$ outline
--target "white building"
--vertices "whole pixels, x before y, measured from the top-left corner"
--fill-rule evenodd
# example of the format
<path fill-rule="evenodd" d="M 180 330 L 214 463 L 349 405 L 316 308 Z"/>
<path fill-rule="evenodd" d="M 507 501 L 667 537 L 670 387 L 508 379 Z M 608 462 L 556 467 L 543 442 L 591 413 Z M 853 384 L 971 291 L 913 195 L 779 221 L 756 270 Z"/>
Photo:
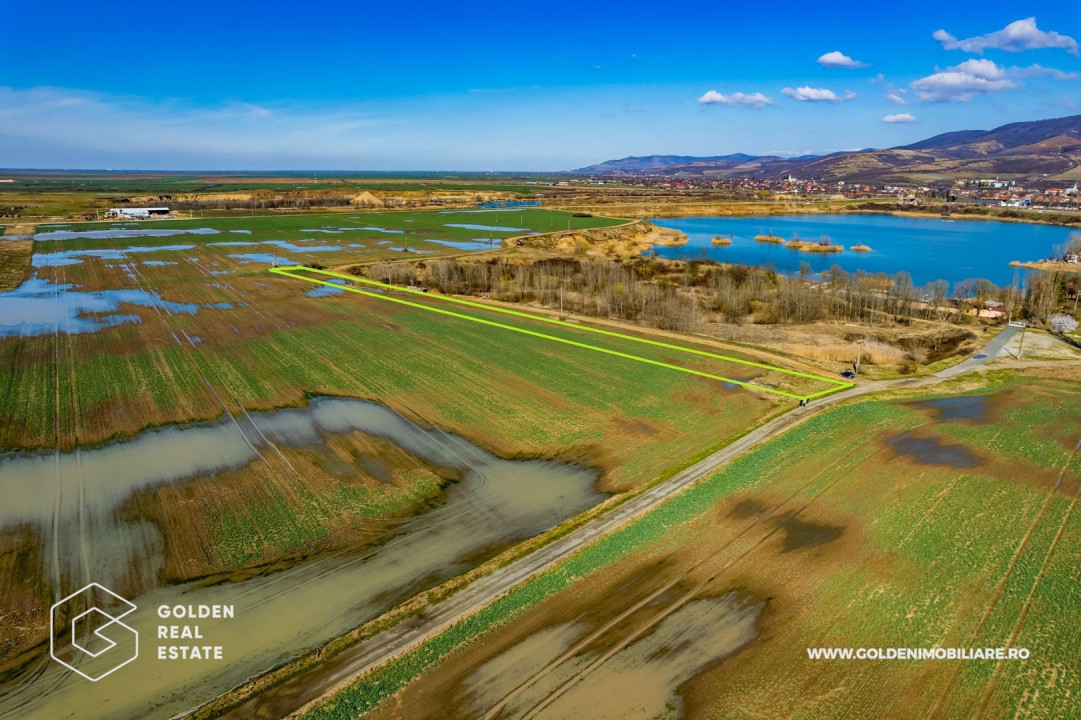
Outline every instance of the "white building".
<path fill-rule="evenodd" d="M 110 208 L 105 214 L 105 218 L 120 218 L 143 219 L 155 216 L 163 216 L 168 215 L 170 211 L 168 207 L 152 207 L 138 208 L 130 207 L 128 208 Z"/>

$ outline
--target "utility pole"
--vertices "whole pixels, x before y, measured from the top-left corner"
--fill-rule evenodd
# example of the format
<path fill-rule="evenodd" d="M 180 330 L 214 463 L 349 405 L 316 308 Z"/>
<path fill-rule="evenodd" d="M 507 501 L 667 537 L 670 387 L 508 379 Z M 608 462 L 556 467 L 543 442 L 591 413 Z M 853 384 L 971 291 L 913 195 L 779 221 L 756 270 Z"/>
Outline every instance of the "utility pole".
<path fill-rule="evenodd" d="M 1021 334 L 1017 356 L 1017 359 L 1020 359 L 1022 354 L 1023 343 L 1025 332 L 1027 328 L 1027 321 L 1022 327 Z"/>
<path fill-rule="evenodd" d="M 862 358 L 862 348 L 864 344 L 865 340 L 856 340 L 857 350 L 857 354 L 855 364 L 855 373 L 858 374 L 860 373 L 861 362 Z"/>

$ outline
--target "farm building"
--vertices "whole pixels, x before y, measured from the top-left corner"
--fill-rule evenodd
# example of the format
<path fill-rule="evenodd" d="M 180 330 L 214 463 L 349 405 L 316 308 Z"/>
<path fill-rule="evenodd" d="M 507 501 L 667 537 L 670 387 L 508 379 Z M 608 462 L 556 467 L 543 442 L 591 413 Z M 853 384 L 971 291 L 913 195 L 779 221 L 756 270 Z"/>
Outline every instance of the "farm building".
<path fill-rule="evenodd" d="M 136 208 L 132 207 L 130 208 L 110 208 L 105 214 L 105 218 L 113 218 L 120 217 L 136 219 L 141 219 L 156 216 L 163 216 L 168 215 L 170 211 L 168 207 L 156 207 Z"/>

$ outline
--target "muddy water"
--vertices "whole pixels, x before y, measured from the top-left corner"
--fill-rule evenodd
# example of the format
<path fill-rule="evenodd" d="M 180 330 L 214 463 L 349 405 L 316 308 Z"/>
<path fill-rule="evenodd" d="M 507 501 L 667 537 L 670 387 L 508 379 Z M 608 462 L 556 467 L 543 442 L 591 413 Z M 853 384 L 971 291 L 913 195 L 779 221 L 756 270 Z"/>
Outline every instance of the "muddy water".
<path fill-rule="evenodd" d="M 715 662 L 730 655 L 756 638 L 755 623 L 765 605 L 730 591 L 722 597 L 693 600 L 660 622 L 651 632 L 626 647 L 589 673 L 534 716 L 538 718 L 635 718 L 680 717 L 682 708 L 679 687 Z M 570 646 L 577 636 L 588 632 L 581 624 L 574 623 L 545 630 L 523 643 L 530 653 L 514 648 L 477 669 L 465 684 L 464 707 L 460 717 L 483 717 L 486 711 Z M 565 662 L 537 680 L 535 684 L 514 698 L 497 717 L 518 719 L 542 706 L 555 691 L 598 657 L 595 651 Z"/>
<path fill-rule="evenodd" d="M 969 421 L 981 424 L 990 422 L 988 396 L 984 395 L 976 396 L 961 396 L 931 399 L 912 403 L 914 407 L 933 411 L 938 422 L 963 421 Z"/>
<path fill-rule="evenodd" d="M 399 526 L 391 538 L 364 553 L 338 554 L 276 574 L 235 584 L 204 587 L 189 585 L 153 589 L 132 599 L 139 607 L 128 623 L 141 633 L 140 658 L 98 683 L 90 683 L 49 662 L 40 673 L 0 689 L 0 718 L 128 718 L 167 717 L 206 700 L 289 657 L 299 654 L 381 613 L 408 596 L 468 569 L 500 546 L 536 534 L 600 501 L 594 472 L 557 462 L 502 460 L 456 435 L 417 425 L 381 405 L 352 399 L 317 398 L 306 408 L 252 414 L 250 420 L 168 428 L 144 433 L 134 439 L 74 455 L 4 457 L 0 466 L 0 494 L 15 501 L 0 509 L 0 524 L 31 523 L 47 537 L 56 528 L 52 542 L 66 575 L 84 558 L 90 558 L 92 580 L 103 581 L 128 563 L 145 569 L 159 548 L 146 527 L 130 527 L 114 518 L 114 511 L 135 489 L 160 482 L 181 482 L 196 475 L 251 462 L 269 442 L 305 448 L 321 443 L 328 434 L 360 431 L 392 442 L 434 464 L 461 469 L 463 480 L 449 487 L 444 504 Z M 222 645 L 224 661 L 172 661 L 156 659 L 158 645 L 184 642 L 157 640 L 157 605 L 234 604 L 234 619 L 200 622 L 205 644 Z"/>
<path fill-rule="evenodd" d="M 931 437 L 916 437 L 908 435 L 901 435 L 888 442 L 898 455 L 906 457 L 921 464 L 949 466 L 959 468 L 968 468 L 980 465 L 982 461 L 970 449 L 963 445 L 948 443 L 939 438 Z"/>

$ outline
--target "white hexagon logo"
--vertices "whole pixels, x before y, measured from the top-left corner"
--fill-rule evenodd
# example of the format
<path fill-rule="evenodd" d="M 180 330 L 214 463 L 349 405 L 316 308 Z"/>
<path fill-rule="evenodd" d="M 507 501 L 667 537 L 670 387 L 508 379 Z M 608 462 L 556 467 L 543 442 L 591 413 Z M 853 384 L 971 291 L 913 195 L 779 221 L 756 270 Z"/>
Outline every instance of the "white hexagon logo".
<path fill-rule="evenodd" d="M 138 658 L 138 632 L 120 620 L 137 609 L 134 604 L 100 584 L 93 582 L 53 604 L 50 613 L 50 654 L 53 659 L 88 680 L 96 682 Z"/>

